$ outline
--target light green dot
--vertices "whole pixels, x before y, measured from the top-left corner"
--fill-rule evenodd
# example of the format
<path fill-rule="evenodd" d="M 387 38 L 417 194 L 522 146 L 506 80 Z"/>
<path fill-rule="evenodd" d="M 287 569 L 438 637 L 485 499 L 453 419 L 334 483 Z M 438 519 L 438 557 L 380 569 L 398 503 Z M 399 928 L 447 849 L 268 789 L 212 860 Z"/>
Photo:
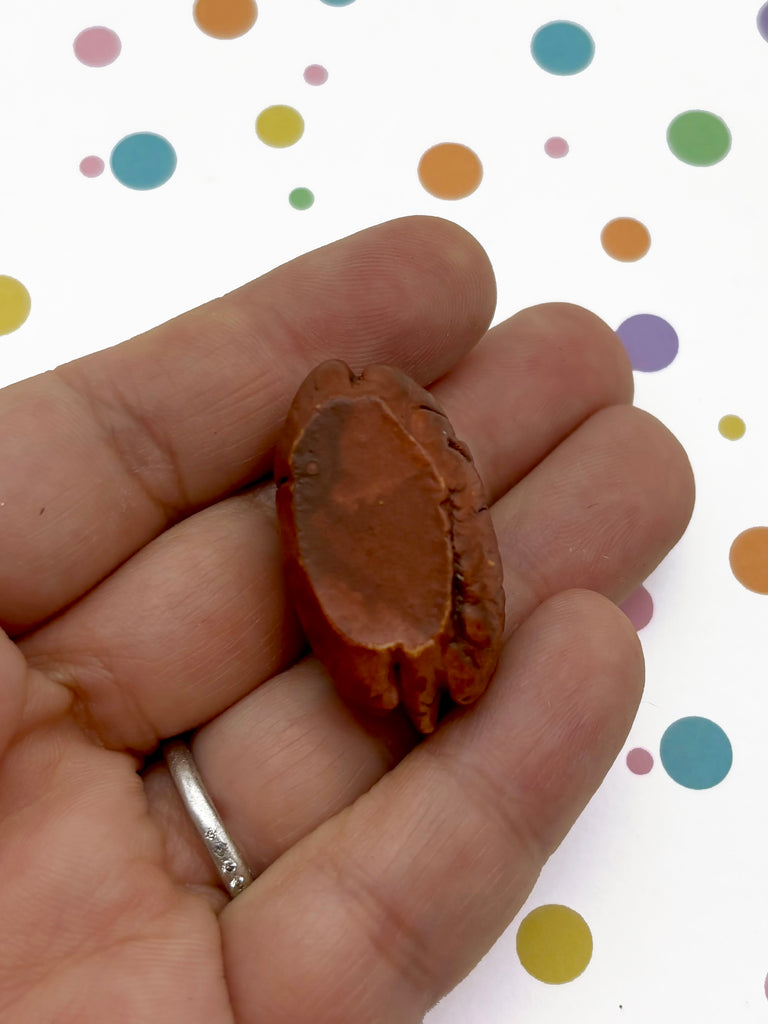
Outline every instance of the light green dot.
<path fill-rule="evenodd" d="M 719 162 L 726 156 L 731 147 L 731 133 L 724 121 L 713 113 L 701 110 L 690 110 L 679 115 L 671 121 L 667 131 L 667 142 L 672 153 L 682 161 L 695 166 L 710 166 Z"/>
<path fill-rule="evenodd" d="M 307 188 L 303 187 L 299 187 L 292 190 L 289 196 L 289 201 L 292 207 L 298 210 L 305 210 L 311 207 L 314 202 L 314 194 Z"/>

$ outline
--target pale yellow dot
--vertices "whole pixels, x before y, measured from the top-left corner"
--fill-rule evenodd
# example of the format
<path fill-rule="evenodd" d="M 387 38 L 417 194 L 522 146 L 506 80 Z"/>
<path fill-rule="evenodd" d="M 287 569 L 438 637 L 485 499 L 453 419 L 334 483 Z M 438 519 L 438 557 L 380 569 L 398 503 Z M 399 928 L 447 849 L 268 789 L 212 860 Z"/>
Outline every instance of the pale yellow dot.
<path fill-rule="evenodd" d="M 724 416 L 719 420 L 718 429 L 722 436 L 730 440 L 737 440 L 744 436 L 746 428 L 744 421 L 738 416 L 730 414 Z"/>
<path fill-rule="evenodd" d="M 275 147 L 285 147 L 293 145 L 302 137 L 304 130 L 304 120 L 295 108 L 284 105 L 274 105 L 264 109 L 259 115 L 256 121 L 256 131 L 259 138 L 268 145 Z"/>
<path fill-rule="evenodd" d="M 5 275 L 0 275 L 0 334 L 8 334 L 18 329 L 26 320 L 29 314 L 31 306 L 31 301 L 29 293 L 24 285 L 15 278 Z"/>
<path fill-rule="evenodd" d="M 545 983 L 560 984 L 571 981 L 582 973 L 591 959 L 593 947 L 591 931 L 581 915 L 570 908 L 562 905 L 543 905 L 530 912 L 520 924 L 517 934 L 517 952 L 523 966 L 532 976 Z"/>

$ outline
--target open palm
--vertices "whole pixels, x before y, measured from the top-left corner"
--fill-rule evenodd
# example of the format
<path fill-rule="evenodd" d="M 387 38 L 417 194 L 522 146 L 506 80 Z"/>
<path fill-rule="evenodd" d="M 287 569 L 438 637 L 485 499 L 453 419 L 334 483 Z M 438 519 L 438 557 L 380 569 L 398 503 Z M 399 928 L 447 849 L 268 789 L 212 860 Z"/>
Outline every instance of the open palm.
<path fill-rule="evenodd" d="M 487 256 L 464 230 L 436 218 L 403 218 L 336 242 L 140 337 L 0 391 L 0 626 L 0 767 L 0 1019 L 5 1024 L 169 1021 L 187 1024 L 391 1024 L 416 1021 L 468 972 L 510 922 L 549 856 L 593 793 L 625 740 L 643 685 L 642 655 L 634 630 L 616 605 L 656 566 L 683 531 L 693 503 L 690 468 L 677 442 L 658 421 L 631 406 L 632 374 L 622 347 L 607 325 L 578 307 L 556 304 L 529 309 L 488 331 L 496 294 Z M 506 647 L 491 687 L 477 706 L 451 716 L 424 742 L 398 713 L 382 720 L 349 711 L 307 649 L 283 589 L 270 474 L 271 449 L 293 393 L 310 368 L 327 357 L 340 357 L 358 371 L 368 362 L 391 362 L 434 389 L 485 480 L 503 558 L 507 609 Z M 221 816 L 258 878 L 229 903 L 156 751 L 162 739 L 193 730 L 192 751 Z"/>

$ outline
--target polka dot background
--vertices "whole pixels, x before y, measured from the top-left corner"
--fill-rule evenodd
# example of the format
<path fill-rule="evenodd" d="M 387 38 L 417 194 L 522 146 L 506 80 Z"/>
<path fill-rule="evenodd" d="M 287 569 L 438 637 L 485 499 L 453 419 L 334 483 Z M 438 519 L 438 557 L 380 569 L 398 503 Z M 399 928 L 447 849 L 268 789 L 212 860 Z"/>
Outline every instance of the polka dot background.
<path fill-rule="evenodd" d="M 0 188 L 6 198 L 0 259 L 0 387 L 141 332 L 325 242 L 393 217 L 416 213 L 452 219 L 477 235 L 491 256 L 498 284 L 497 323 L 525 306 L 558 299 L 589 307 L 615 330 L 634 378 L 636 404 L 667 424 L 685 445 L 697 481 L 697 506 L 691 528 L 672 554 L 619 603 L 646 655 L 646 689 L 627 739 L 596 796 L 548 864 L 526 903 L 479 967 L 427 1016 L 427 1024 L 644 1020 L 759 1021 L 768 1014 L 768 944 L 758 936 L 768 927 L 763 816 L 768 775 L 768 750 L 760 731 L 768 713 L 764 640 L 768 610 L 768 426 L 765 279 L 768 268 L 768 206 L 765 202 L 765 97 L 768 93 L 768 3 L 721 4 L 712 18 L 698 0 L 648 0 L 632 9 L 631 32 L 613 5 L 563 3 L 547 12 L 537 0 L 477 7 L 430 0 L 400 6 L 359 0 L 189 0 L 187 4 L 102 5 L 72 0 L 65 4 L 0 6 L 6 87 Z M 707 928 L 681 908 L 681 891 L 706 909 Z M 52 96 L 57 114 L 40 120 Z"/>

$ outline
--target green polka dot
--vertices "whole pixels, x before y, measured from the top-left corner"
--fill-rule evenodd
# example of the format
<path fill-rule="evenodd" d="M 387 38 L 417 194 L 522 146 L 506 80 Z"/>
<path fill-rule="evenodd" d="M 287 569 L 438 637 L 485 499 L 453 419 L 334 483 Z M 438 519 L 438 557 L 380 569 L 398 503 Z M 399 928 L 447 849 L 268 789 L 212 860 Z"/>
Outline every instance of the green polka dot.
<path fill-rule="evenodd" d="M 298 210 L 305 210 L 311 207 L 314 202 L 314 194 L 307 188 L 303 187 L 299 187 L 292 190 L 289 196 L 289 202 L 292 207 Z"/>
<path fill-rule="evenodd" d="M 667 142 L 672 153 L 682 161 L 695 166 L 710 166 L 719 162 L 726 156 L 731 147 L 731 133 L 724 121 L 718 116 L 710 112 L 699 110 L 691 110 L 678 115 L 670 124 L 667 131 Z"/>

